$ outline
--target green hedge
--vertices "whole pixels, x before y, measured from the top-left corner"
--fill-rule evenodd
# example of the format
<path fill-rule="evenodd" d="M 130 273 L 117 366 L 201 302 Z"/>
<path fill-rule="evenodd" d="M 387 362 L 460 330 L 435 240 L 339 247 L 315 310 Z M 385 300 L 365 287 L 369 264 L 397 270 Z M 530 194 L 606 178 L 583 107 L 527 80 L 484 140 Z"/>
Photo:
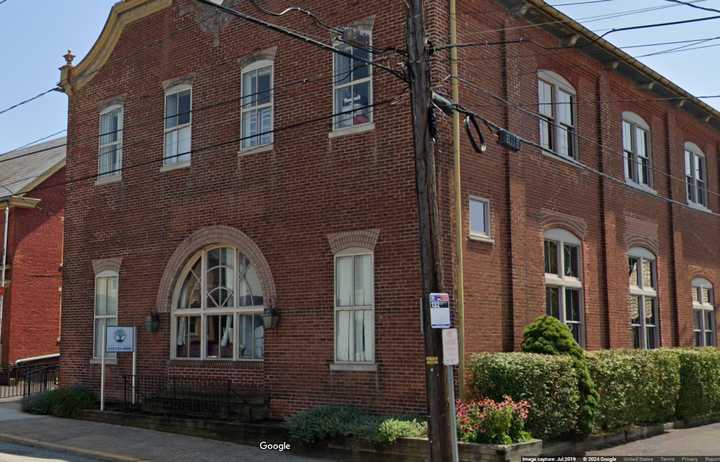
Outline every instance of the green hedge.
<path fill-rule="evenodd" d="M 573 359 L 567 356 L 553 356 L 524 353 L 509 353 L 487 354 L 475 354 L 468 365 L 472 375 L 472 391 L 476 398 L 485 397 L 501 402 L 504 395 L 511 396 L 513 400 L 526 400 L 530 402 L 530 412 L 526 427 L 535 437 L 545 439 L 558 439 L 573 433 L 577 427 L 578 404 L 580 400 L 577 377 L 574 371 Z"/>
<path fill-rule="evenodd" d="M 75 387 L 61 388 L 36 394 L 29 397 L 24 398 L 21 403 L 21 409 L 25 412 L 32 414 L 49 415 L 60 417 L 76 418 L 80 416 L 83 410 L 95 407 L 97 400 L 95 393 L 90 390 L 80 386 L 73 386 Z"/>
<path fill-rule="evenodd" d="M 634 425 L 668 422 L 674 419 L 680 390 L 680 361 L 675 350 L 612 350 L 588 353 L 590 372 L 597 386 L 600 398 L 600 413 L 596 422 L 596 431 L 611 431 Z"/>
<path fill-rule="evenodd" d="M 682 419 L 692 417 L 709 415 L 720 412 L 720 351 L 716 349 L 705 348 L 693 350 L 678 350 L 674 352 L 680 359 L 680 380 L 681 384 L 679 400 L 677 406 L 677 416 Z"/>

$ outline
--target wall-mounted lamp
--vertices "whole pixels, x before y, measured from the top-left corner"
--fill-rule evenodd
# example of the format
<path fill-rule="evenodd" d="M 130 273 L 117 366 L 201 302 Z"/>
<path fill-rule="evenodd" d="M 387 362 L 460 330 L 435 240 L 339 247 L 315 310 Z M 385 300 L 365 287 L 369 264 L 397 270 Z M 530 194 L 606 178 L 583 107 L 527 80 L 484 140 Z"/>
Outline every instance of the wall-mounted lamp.
<path fill-rule="evenodd" d="M 145 318 L 144 325 L 145 331 L 150 332 L 158 332 L 160 323 L 159 314 L 154 312 L 150 314 Z"/>
<path fill-rule="evenodd" d="M 263 320 L 265 329 L 275 328 L 279 321 L 280 316 L 278 310 L 274 308 L 265 308 L 262 315 Z"/>

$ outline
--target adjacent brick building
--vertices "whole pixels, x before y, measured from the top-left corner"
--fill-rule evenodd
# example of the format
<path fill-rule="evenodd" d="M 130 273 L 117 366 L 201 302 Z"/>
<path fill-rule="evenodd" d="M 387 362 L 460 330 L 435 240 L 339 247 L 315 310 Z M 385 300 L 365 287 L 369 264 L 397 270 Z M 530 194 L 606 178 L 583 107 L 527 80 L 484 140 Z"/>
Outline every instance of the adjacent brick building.
<path fill-rule="evenodd" d="M 139 376 L 218 378 L 270 393 L 273 413 L 281 417 L 319 403 L 353 403 L 380 411 L 422 412 L 425 408 L 415 179 L 409 103 L 404 83 L 389 73 L 362 65 L 371 49 L 374 61 L 396 69 L 404 42 L 405 9 L 402 2 L 301 2 L 329 25 L 350 28 L 353 47 L 336 41 L 352 60 L 225 15 L 191 0 L 126 0 L 115 5 L 95 47 L 76 67 L 69 53 L 60 80 L 69 97 L 69 145 L 63 314 L 62 381 L 98 386 L 99 331 L 111 324 L 139 326 Z M 523 327 L 546 311 L 566 321 L 587 348 L 676 346 L 715 342 L 713 287 L 720 283 L 717 245 L 719 168 L 716 160 L 720 114 L 541 1 L 475 0 L 458 4 L 459 42 L 483 42 L 460 50 L 460 104 L 546 148 L 528 146 L 511 154 L 490 140 L 487 153 L 475 154 L 465 136 L 461 138 L 465 352 L 511 350 L 519 346 Z M 457 293 L 452 135 L 449 120 L 439 118 L 437 151 L 445 291 Z M 449 42 L 449 10 L 446 1 L 428 1 L 427 24 L 435 46 Z M 265 18 L 332 43 L 333 34 L 302 14 Z M 435 90 L 449 95 L 451 82 L 447 49 L 433 54 Z M 120 355 L 109 368 L 110 393 L 120 394 L 121 375 L 130 374 L 130 358 Z M 225 0 L 224 4 L 258 16 L 264 15 L 247 2 Z M 287 7 L 283 1 L 262 2 L 272 10 Z"/>
<path fill-rule="evenodd" d="M 59 354 L 64 193 L 65 138 L 61 138 L 0 155 L 0 280 L 5 266 L 4 290 L 0 288 L 0 364 L 28 364 L 56 359 Z"/>

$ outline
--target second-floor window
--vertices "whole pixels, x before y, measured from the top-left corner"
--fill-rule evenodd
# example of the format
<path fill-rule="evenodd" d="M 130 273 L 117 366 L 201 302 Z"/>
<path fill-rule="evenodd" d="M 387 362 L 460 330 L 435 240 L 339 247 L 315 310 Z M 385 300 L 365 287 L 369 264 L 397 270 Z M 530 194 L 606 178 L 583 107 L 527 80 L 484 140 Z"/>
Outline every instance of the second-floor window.
<path fill-rule="evenodd" d="M 373 117 L 371 105 L 373 100 L 372 87 L 372 68 L 368 63 L 372 58 L 369 48 L 371 44 L 371 32 L 368 30 L 356 29 L 351 44 L 336 40 L 335 48 L 346 54 L 334 53 L 334 68 L 333 73 L 334 91 L 333 95 L 334 103 L 334 130 L 366 125 L 372 123 Z"/>
<path fill-rule="evenodd" d="M 703 153 L 697 145 L 687 142 L 684 147 L 685 157 L 685 171 L 687 191 L 687 199 L 689 204 L 707 207 L 707 168 L 706 159 Z"/>
<path fill-rule="evenodd" d="M 186 84 L 173 87 L 168 90 L 165 95 L 165 116 L 164 125 L 165 129 L 164 162 L 164 166 L 176 166 L 189 164 L 191 156 L 192 118 L 192 90 L 191 86 Z"/>
<path fill-rule="evenodd" d="M 99 161 L 98 174 L 100 178 L 104 177 L 120 175 L 122 167 L 122 141 L 123 119 L 123 107 L 115 105 L 108 108 L 101 112 L 100 116 L 99 157 Z"/>
<path fill-rule="evenodd" d="M 539 113 L 541 113 L 539 138 L 541 146 L 563 157 L 577 159 L 576 125 L 574 105 L 575 91 L 569 83 L 557 74 L 549 71 L 539 71 L 538 76 L 538 93 Z"/>
<path fill-rule="evenodd" d="M 242 98 L 241 102 L 242 134 L 242 150 L 250 150 L 258 147 L 272 144 L 273 140 L 273 68 L 272 61 L 257 61 L 247 66 L 242 73 Z"/>
<path fill-rule="evenodd" d="M 626 180 L 639 185 L 651 186 L 650 161 L 650 148 L 649 127 L 644 120 L 635 114 L 627 112 L 623 114 L 622 128 L 624 163 L 624 171 Z"/>

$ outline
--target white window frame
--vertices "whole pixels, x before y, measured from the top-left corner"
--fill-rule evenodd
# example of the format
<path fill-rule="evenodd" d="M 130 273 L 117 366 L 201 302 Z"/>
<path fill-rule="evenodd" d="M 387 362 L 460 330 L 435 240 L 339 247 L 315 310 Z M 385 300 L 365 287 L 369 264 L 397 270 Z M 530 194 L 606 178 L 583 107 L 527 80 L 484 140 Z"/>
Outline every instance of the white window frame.
<path fill-rule="evenodd" d="M 695 346 L 701 347 L 717 345 L 717 334 L 714 299 L 714 289 L 712 283 L 703 278 L 694 278 L 691 285 L 693 292 L 692 302 L 693 314 L 693 331 L 694 337 L 693 341 Z M 696 312 L 701 312 L 701 324 L 698 329 L 695 325 L 695 318 Z M 702 296 L 702 291 L 709 288 L 709 299 L 706 303 Z M 707 312 L 711 312 L 712 325 L 708 326 L 706 316 Z M 712 343 L 708 345 L 706 336 L 710 332 L 712 336 Z M 696 334 L 701 334 L 702 341 L 698 344 Z"/>
<path fill-rule="evenodd" d="M 699 146 L 691 142 L 684 142 L 685 171 L 686 195 L 688 204 L 695 207 L 708 210 L 708 173 L 707 158 Z M 698 178 L 698 161 L 701 164 L 702 178 Z M 701 191 L 697 182 L 702 182 L 704 187 Z M 692 193 L 695 198 L 690 198 Z"/>
<path fill-rule="evenodd" d="M 275 111 L 274 104 L 275 100 L 274 79 L 274 61 L 269 59 L 262 59 L 247 65 L 243 69 L 241 73 L 241 110 L 240 131 L 241 135 L 240 152 L 249 152 L 271 147 L 274 143 L 274 119 Z M 269 108 L 271 112 L 270 127 L 270 141 L 267 143 L 249 146 L 245 146 L 246 138 L 252 137 L 244 132 L 244 120 L 247 113 Z M 257 95 L 245 95 L 245 79 L 248 74 L 255 73 L 269 67 L 270 69 L 270 86 L 269 90 L 270 98 L 270 102 L 259 105 L 255 104 L 251 106 L 245 102 L 245 98 Z M 260 138 L 263 132 L 257 132 L 259 133 L 251 136 Z"/>
<path fill-rule="evenodd" d="M 368 249 L 356 248 L 349 248 L 334 254 L 333 263 L 334 288 L 333 293 L 334 306 L 333 325 L 334 363 L 338 365 L 374 365 L 376 356 L 376 332 L 377 332 L 375 320 L 375 269 L 374 252 Z M 370 359 L 365 361 L 351 361 L 339 360 L 337 352 L 338 350 L 338 311 L 370 311 L 372 318 L 372 338 L 370 339 L 372 344 L 372 354 Z M 370 262 L 371 268 L 370 275 L 371 279 L 370 286 L 372 290 L 371 305 L 362 305 L 338 306 L 338 279 L 337 268 L 338 260 L 342 257 L 355 257 L 357 256 L 370 256 Z M 353 340 L 349 342 L 348 349 L 355 346 L 354 338 L 355 329 L 349 329 Z M 355 280 L 353 271 L 353 282 Z"/>
<path fill-rule="evenodd" d="M 171 169 L 185 167 L 191 165 L 192 151 L 192 133 L 193 111 L 193 88 L 191 84 L 179 84 L 167 89 L 164 94 L 163 127 L 164 131 L 163 136 L 163 169 Z M 190 94 L 189 122 L 181 125 L 177 125 L 171 128 L 167 128 L 167 103 L 168 97 L 189 90 Z M 187 154 L 188 158 L 186 161 L 181 161 L 180 153 L 176 151 L 176 157 L 169 158 L 167 154 L 167 134 L 174 131 L 178 132 L 185 128 L 190 128 L 190 136 L 189 143 L 190 149 Z M 179 117 L 180 114 L 175 115 Z M 179 135 L 177 139 L 179 140 Z"/>
<path fill-rule="evenodd" d="M 98 124 L 99 124 L 98 149 L 98 182 L 120 179 L 122 172 L 123 137 L 124 131 L 124 106 L 120 104 L 116 104 L 106 108 L 99 113 L 99 117 Z M 117 141 L 103 144 L 103 133 L 102 121 L 103 117 L 115 111 L 119 111 L 118 124 L 118 137 Z M 108 172 L 103 172 L 102 167 L 102 149 L 111 146 L 116 146 L 117 160 L 116 165 L 111 168 Z"/>
<path fill-rule="evenodd" d="M 578 339 L 576 339 L 581 346 L 585 346 L 585 328 L 583 275 L 583 250 L 581 240 L 569 232 L 562 229 L 552 229 L 544 232 L 543 247 L 543 269 L 545 266 L 545 241 L 553 241 L 557 244 L 556 255 L 558 268 L 557 269 L 558 273 L 544 273 L 545 287 L 546 298 L 547 296 L 547 287 L 559 288 L 558 298 L 560 321 L 567 325 L 572 324 L 578 325 Z M 564 249 L 565 245 L 574 246 L 578 248 L 578 277 L 564 275 L 565 262 Z M 579 292 L 579 321 L 568 321 L 565 304 L 566 292 L 569 288 Z M 547 315 L 547 299 L 545 310 Z"/>
<path fill-rule="evenodd" d="M 360 124 L 353 123 L 349 126 L 338 126 L 339 116 L 333 117 L 333 132 L 343 133 L 344 132 L 371 129 L 374 125 L 374 93 L 373 84 L 374 66 L 368 63 L 368 76 L 357 80 L 350 80 L 349 82 L 338 84 L 337 58 L 342 55 L 333 52 L 332 98 L 333 115 L 337 112 L 336 96 L 338 90 L 345 88 L 368 83 L 368 121 Z M 369 38 L 368 48 L 372 51 L 373 37 L 373 32 L 372 27 L 366 26 L 354 27 L 353 30 L 359 33 L 367 34 Z M 344 51 L 352 53 L 353 46 L 334 37 L 333 47 Z M 368 57 L 370 62 L 374 61 L 373 53 L 369 50 Z"/>
<path fill-rule="evenodd" d="M 631 336 L 634 336 L 633 328 L 639 328 L 641 333 L 640 338 L 640 345 L 635 348 L 642 349 L 650 349 L 647 332 L 648 328 L 654 328 L 654 345 L 653 349 L 660 347 L 660 313 L 658 300 L 657 283 L 657 262 L 655 256 L 650 252 L 643 248 L 636 247 L 629 250 L 628 255 L 628 263 L 631 258 L 637 260 L 638 264 L 635 285 L 628 275 L 629 283 L 629 297 L 639 297 L 639 303 L 638 307 L 640 323 L 633 323 L 631 315 L 630 321 L 631 329 Z M 653 299 L 654 303 L 653 307 L 655 311 L 654 316 L 655 320 L 655 324 L 648 324 L 645 315 L 645 303 L 646 299 Z M 645 287 L 644 276 L 642 272 L 644 267 L 642 262 L 649 262 L 651 274 L 651 287 Z"/>
<path fill-rule="evenodd" d="M 577 108 L 576 99 L 577 93 L 573 86 L 565 79 L 557 73 L 547 70 L 540 70 L 537 77 L 538 105 L 538 112 L 541 116 L 539 123 L 539 136 L 538 141 L 544 148 L 562 158 L 566 158 L 574 160 L 578 160 L 579 156 Z M 570 107 L 572 121 L 572 125 L 565 125 L 558 121 L 558 91 L 568 94 L 571 98 Z M 540 85 L 541 81 L 547 84 L 551 87 L 550 115 L 543 114 L 542 106 L 540 98 Z M 558 140 L 568 131 L 570 131 L 571 139 L 568 145 L 568 149 L 569 153 L 562 153 L 558 150 L 559 146 Z M 550 124 L 549 125 L 550 138 L 544 143 L 542 138 L 543 128 L 543 122 Z"/>
<path fill-rule="evenodd" d="M 638 186 L 642 188 L 652 189 L 654 183 L 653 179 L 651 130 L 649 126 L 643 118 L 636 114 L 631 112 L 622 112 L 621 138 L 623 151 L 623 167 L 626 181 L 634 186 Z M 645 134 L 646 143 L 645 146 L 645 156 L 640 155 L 639 144 L 637 133 L 638 130 L 642 130 Z M 641 159 L 645 159 L 647 163 L 647 171 L 645 181 L 640 178 L 640 173 L 642 166 Z M 625 124 L 629 125 L 630 129 L 629 151 L 625 145 Z M 629 170 L 628 163 L 633 169 Z"/>
<path fill-rule="evenodd" d="M 96 322 L 101 319 L 105 320 L 105 326 L 107 327 L 107 321 L 114 319 L 115 321 L 115 325 L 117 325 L 119 306 L 119 274 L 115 271 L 106 270 L 96 274 L 94 280 L 94 294 L 93 299 L 94 303 L 93 310 L 93 350 L 92 359 L 98 361 L 102 358 L 96 355 L 96 347 L 98 339 L 98 335 L 102 336 L 102 333 L 96 332 Z M 110 279 L 115 277 L 117 290 L 116 299 L 117 304 L 114 315 L 98 315 L 97 311 L 98 293 L 98 279 Z M 116 361 L 116 353 L 111 353 L 105 352 L 105 360 Z"/>
<path fill-rule="evenodd" d="M 490 204 L 490 200 L 475 196 L 470 196 L 468 204 L 468 215 L 469 235 L 471 239 L 475 240 L 488 241 L 492 241 L 492 222 Z M 473 209 L 473 203 L 480 203 L 484 204 L 484 219 L 485 229 L 479 232 L 473 229 L 472 221 L 473 215 L 472 211 Z"/>
<path fill-rule="evenodd" d="M 232 245 L 218 244 L 204 247 L 189 259 L 176 281 L 173 296 L 171 310 L 171 339 L 170 356 L 171 360 L 188 361 L 233 362 L 263 362 L 265 358 L 265 348 L 263 344 L 263 354 L 261 358 L 240 356 L 240 333 L 239 324 L 243 316 L 262 317 L 266 305 L 246 306 L 240 306 L 238 300 L 239 263 L 241 255 L 246 257 L 251 264 L 256 265 L 250 258 Z M 233 292 L 234 302 L 232 307 L 213 308 L 208 306 L 207 274 L 208 268 L 208 253 L 217 249 L 231 249 L 233 256 L 233 268 L 234 276 L 230 288 Z M 207 319 L 214 316 L 233 316 L 233 358 L 207 357 Z M 177 319 L 184 317 L 200 317 L 200 357 L 178 357 L 176 353 L 177 341 Z M 177 309 L 177 305 L 185 279 L 196 263 L 199 257 L 201 261 L 201 307 Z M 265 287 L 261 287 L 264 297 L 266 297 Z"/>

